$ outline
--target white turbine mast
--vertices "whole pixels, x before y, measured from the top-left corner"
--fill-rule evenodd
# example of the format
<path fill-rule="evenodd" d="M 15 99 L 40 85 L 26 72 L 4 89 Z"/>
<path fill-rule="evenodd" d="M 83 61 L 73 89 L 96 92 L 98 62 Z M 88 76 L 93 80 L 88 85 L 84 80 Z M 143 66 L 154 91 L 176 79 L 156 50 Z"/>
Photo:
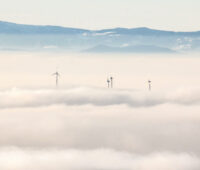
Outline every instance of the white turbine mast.
<path fill-rule="evenodd" d="M 148 80 L 149 88 L 149 90 L 150 92 L 152 87 L 151 86 L 151 80 Z"/>
<path fill-rule="evenodd" d="M 113 88 L 113 79 L 114 79 L 111 75 L 110 80 L 111 84 L 111 88 Z"/>
<path fill-rule="evenodd" d="M 110 88 L 110 79 L 108 77 L 107 80 L 108 88 Z"/>
<path fill-rule="evenodd" d="M 60 75 L 57 70 L 56 72 L 51 75 L 54 76 L 55 76 L 56 80 L 56 87 L 58 87 L 58 83 Z"/>

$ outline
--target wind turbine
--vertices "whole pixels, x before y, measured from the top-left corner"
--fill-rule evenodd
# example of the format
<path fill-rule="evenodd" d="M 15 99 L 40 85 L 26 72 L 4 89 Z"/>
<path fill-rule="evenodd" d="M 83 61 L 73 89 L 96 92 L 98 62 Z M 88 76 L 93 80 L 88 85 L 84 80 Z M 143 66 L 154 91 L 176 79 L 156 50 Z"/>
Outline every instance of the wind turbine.
<path fill-rule="evenodd" d="M 111 75 L 110 79 L 111 83 L 111 88 L 113 88 L 113 79 L 114 79 Z"/>
<path fill-rule="evenodd" d="M 151 80 L 148 80 L 149 87 L 149 91 L 151 91 Z"/>
<path fill-rule="evenodd" d="M 57 70 L 56 72 L 51 75 L 56 77 L 56 87 L 58 87 L 58 82 L 60 75 L 58 72 Z"/>
<path fill-rule="evenodd" d="M 110 81 L 108 77 L 107 81 L 108 85 L 108 88 L 110 88 Z"/>

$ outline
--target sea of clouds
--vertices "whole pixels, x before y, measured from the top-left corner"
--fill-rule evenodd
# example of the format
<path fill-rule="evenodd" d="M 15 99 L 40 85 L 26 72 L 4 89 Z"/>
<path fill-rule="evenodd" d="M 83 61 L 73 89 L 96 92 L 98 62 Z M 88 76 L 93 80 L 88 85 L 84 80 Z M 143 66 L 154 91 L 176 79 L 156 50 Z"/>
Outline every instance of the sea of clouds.
<path fill-rule="evenodd" d="M 7 170 L 67 170 L 120 170 L 124 169 L 133 170 L 199 170 L 200 168 L 200 148 L 199 150 L 200 137 L 199 133 L 200 127 L 200 89 L 180 89 L 173 92 L 153 92 L 130 89 L 111 89 L 92 87 L 73 87 L 69 88 L 47 89 L 9 89 L 0 91 L 0 169 Z"/>
<path fill-rule="evenodd" d="M 34 170 L 36 169 L 41 170 L 57 170 L 55 169 L 64 170 L 68 169 L 75 170 L 79 169 L 90 170 L 104 169 L 107 170 L 119 170 L 126 169 L 139 170 L 137 169 L 144 170 L 151 169 L 158 170 L 162 169 L 171 170 L 198 170 L 200 166 L 199 158 L 193 155 L 182 153 L 178 154 L 170 153 L 156 153 L 145 155 L 137 155 L 129 153 L 116 151 L 107 149 L 91 150 L 86 150 L 82 151 L 78 150 L 64 150 L 60 151 L 54 150 L 35 150 L 27 149 L 23 150 L 16 148 L 2 148 L 0 151 L 0 167 L 2 169 L 12 169 L 21 170 L 25 169 Z"/>
<path fill-rule="evenodd" d="M 89 87 L 71 87 L 73 88 L 59 89 L 19 89 L 15 88 L 8 90 L 0 91 L 0 108 L 28 107 L 33 107 L 48 106 L 57 104 L 74 105 L 84 105 L 89 104 L 97 106 L 121 105 L 123 104 L 127 105 L 131 107 L 147 107 L 170 103 L 170 104 L 191 105 L 200 104 L 200 89 L 191 90 L 189 89 L 181 89 L 169 93 L 165 92 L 144 92 L 136 90 L 126 89 L 112 89 Z"/>

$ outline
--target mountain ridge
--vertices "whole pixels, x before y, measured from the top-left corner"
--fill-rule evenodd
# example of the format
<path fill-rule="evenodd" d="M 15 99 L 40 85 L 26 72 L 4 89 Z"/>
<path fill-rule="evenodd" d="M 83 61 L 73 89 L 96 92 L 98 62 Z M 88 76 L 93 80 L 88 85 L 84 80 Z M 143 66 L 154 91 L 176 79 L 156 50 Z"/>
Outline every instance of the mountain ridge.
<path fill-rule="evenodd" d="M 8 49 L 23 50 L 34 50 L 38 51 L 42 50 L 61 50 L 78 52 L 86 50 L 93 50 L 99 52 L 104 49 L 102 47 L 100 51 L 99 50 L 98 44 L 104 45 L 105 51 L 122 52 L 151 52 L 159 52 L 168 53 L 174 51 L 178 52 L 191 51 L 200 51 L 200 31 L 188 32 L 183 32 L 167 31 L 151 29 L 146 27 L 134 28 L 119 28 L 96 30 L 92 30 L 75 28 L 67 27 L 43 25 L 31 25 L 19 24 L 8 22 L 0 21 L 0 50 Z"/>
<path fill-rule="evenodd" d="M 63 34 L 73 34 L 92 33 L 96 33 L 113 32 L 123 34 L 129 34 L 136 35 L 134 34 L 151 35 L 177 35 L 200 35 L 200 31 L 180 32 L 182 31 L 169 31 L 165 30 L 153 29 L 146 27 L 126 28 L 119 27 L 115 28 L 107 29 L 94 30 L 84 29 L 69 27 L 58 26 L 50 25 L 35 25 L 23 24 L 19 24 L 11 22 L 4 21 L 0 21 L 0 33 L 15 34 Z"/>

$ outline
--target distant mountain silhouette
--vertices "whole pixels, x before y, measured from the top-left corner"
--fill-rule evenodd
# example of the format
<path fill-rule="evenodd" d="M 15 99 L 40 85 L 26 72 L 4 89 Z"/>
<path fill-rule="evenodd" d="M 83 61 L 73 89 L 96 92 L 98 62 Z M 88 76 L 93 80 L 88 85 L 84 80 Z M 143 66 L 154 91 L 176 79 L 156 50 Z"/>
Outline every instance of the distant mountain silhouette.
<path fill-rule="evenodd" d="M 200 31 L 192 32 L 179 32 L 169 31 L 157 30 L 144 27 L 140 27 L 142 28 L 130 28 L 132 29 L 124 28 L 107 29 L 106 29 L 98 31 L 97 31 L 98 33 L 109 32 L 114 32 L 120 34 L 138 35 L 151 36 L 173 36 L 177 35 L 178 37 L 178 35 L 185 36 L 193 36 L 200 35 Z"/>
<path fill-rule="evenodd" d="M 7 22 L 0 21 L 0 33 L 11 34 L 80 34 L 86 32 L 88 32 L 88 30 L 72 28 L 68 28 L 57 26 L 44 26 L 28 25 L 18 24 Z"/>
<path fill-rule="evenodd" d="M 186 35 L 191 36 L 200 35 L 200 31 L 192 32 L 180 32 L 166 31 L 150 29 L 145 27 L 137 28 L 130 28 L 132 29 L 124 28 L 104 29 L 103 30 L 93 31 L 85 29 L 72 28 L 57 26 L 52 26 L 48 25 L 44 26 L 38 25 L 29 25 L 19 24 L 8 22 L 0 21 L 0 33 L 13 34 L 72 34 L 91 33 L 101 33 L 112 32 L 116 34 L 121 34 L 140 35 L 167 36 L 182 35 Z"/>
<path fill-rule="evenodd" d="M 26 25 L 0 21 L 0 50 L 7 50 L 11 49 L 18 50 L 43 50 L 47 51 L 51 50 L 80 51 L 84 51 L 85 49 L 89 49 L 85 51 L 92 52 L 130 52 L 128 53 L 137 52 L 163 52 L 168 53 L 176 51 L 178 52 L 191 51 L 200 51 L 200 31 L 192 32 L 180 32 L 168 31 L 156 30 L 143 27 L 139 28 L 116 28 L 112 29 L 92 30 L 73 28 L 54 26 Z M 103 44 L 100 47 L 99 44 Z"/>

